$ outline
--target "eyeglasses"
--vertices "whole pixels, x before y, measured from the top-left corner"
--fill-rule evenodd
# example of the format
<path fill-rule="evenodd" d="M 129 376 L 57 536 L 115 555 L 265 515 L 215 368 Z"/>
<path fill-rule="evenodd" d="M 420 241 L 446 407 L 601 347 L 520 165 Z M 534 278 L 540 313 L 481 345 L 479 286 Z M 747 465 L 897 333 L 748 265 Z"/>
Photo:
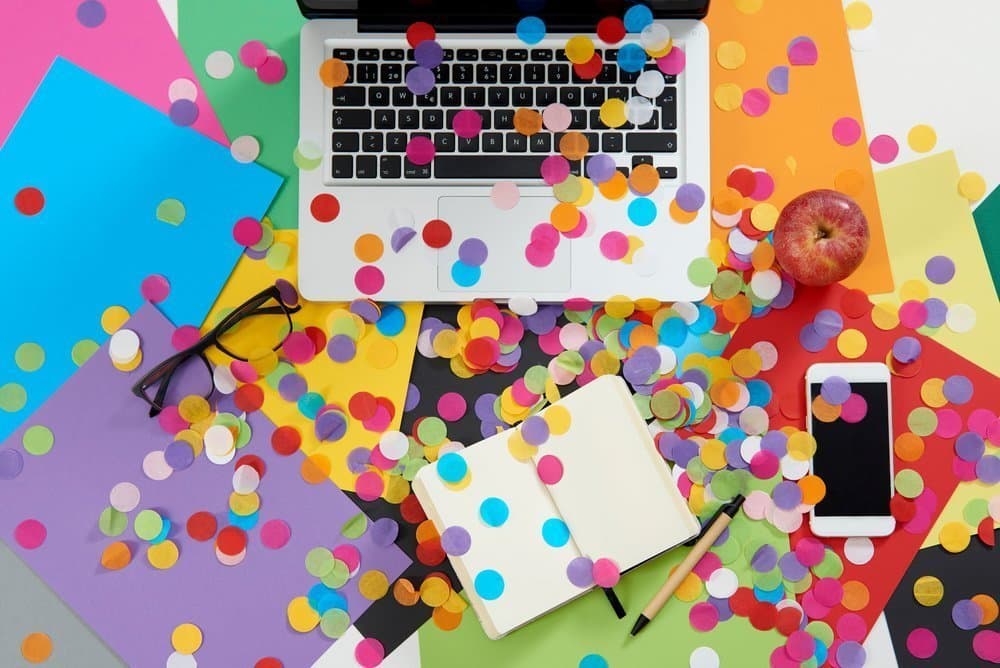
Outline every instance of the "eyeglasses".
<path fill-rule="evenodd" d="M 209 399 L 215 387 L 212 367 L 205 353 L 212 345 L 233 359 L 247 362 L 279 349 L 292 330 L 291 315 L 299 311 L 298 294 L 288 281 L 280 281 L 252 297 L 223 317 L 221 321 L 193 345 L 162 361 L 132 387 L 132 393 L 150 405 L 149 417 L 155 417 L 167 406 L 176 403 L 167 396 L 170 383 L 182 377 L 186 389 L 190 389 L 192 383 L 198 381 L 202 396 Z M 202 364 L 190 363 L 199 359 Z"/>

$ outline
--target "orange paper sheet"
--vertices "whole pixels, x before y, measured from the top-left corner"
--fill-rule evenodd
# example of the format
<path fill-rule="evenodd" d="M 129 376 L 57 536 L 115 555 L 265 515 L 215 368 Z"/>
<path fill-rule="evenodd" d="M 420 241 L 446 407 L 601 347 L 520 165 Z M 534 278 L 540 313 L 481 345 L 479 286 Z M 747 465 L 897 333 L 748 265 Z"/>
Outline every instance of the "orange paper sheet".
<path fill-rule="evenodd" d="M 804 191 L 822 188 L 834 189 L 835 176 L 848 169 L 857 171 L 861 189 L 851 193 L 865 212 L 871 228 L 871 245 L 863 265 L 843 284 L 873 294 L 892 291 L 894 287 L 865 134 L 853 146 L 842 146 L 834 141 L 831 127 L 841 117 L 855 118 L 864 128 L 842 4 L 837 0 L 769 0 L 761 3 L 715 0 L 706 21 L 711 35 L 711 92 L 721 84 L 734 83 L 743 89 L 762 88 L 770 95 L 770 109 L 761 116 L 750 117 L 740 109 L 725 111 L 711 103 L 712 174 L 713 192 L 725 186 L 727 174 L 739 164 L 766 169 L 775 177 L 776 189 L 770 201 L 779 208 Z M 787 53 L 788 44 L 797 36 L 807 36 L 815 42 L 819 55 L 815 66 L 790 66 Z M 737 41 L 746 49 L 746 62 L 735 70 L 723 69 L 716 56 L 720 43 Z M 789 89 L 786 95 L 776 95 L 767 88 L 768 71 L 779 65 L 789 66 Z M 738 5 L 749 8 L 761 5 L 758 11 L 748 14 L 736 9 Z M 725 230 L 715 227 L 715 235 L 724 237 Z"/>

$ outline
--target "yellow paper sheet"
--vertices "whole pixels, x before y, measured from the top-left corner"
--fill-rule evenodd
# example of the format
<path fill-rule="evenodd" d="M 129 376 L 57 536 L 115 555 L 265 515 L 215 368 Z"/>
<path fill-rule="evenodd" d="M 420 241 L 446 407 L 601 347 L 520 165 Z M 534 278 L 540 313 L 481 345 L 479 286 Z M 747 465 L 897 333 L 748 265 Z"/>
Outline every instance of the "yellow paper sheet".
<path fill-rule="evenodd" d="M 929 286 L 930 296 L 937 297 L 949 304 L 967 303 L 977 311 L 977 323 L 971 331 L 957 334 L 942 326 L 933 338 L 994 374 L 1000 374 L 1000 349 L 995 340 L 1000 327 L 1000 308 L 974 222 L 968 201 L 959 195 L 957 188 L 960 172 L 953 152 L 947 151 L 876 173 L 875 178 L 893 273 L 899 286 L 912 279 L 918 279 Z M 960 483 L 921 547 L 938 545 L 940 529 L 946 522 L 963 521 L 962 512 L 969 500 L 976 498 L 988 499 L 1000 493 L 996 487 L 976 482 Z M 925 262 L 934 255 L 950 256 L 956 266 L 955 277 L 946 285 L 936 285 L 927 281 L 924 271 Z M 901 302 L 898 295 L 872 295 L 872 301 Z M 975 534 L 977 528 L 969 526 L 970 534 Z"/>
<path fill-rule="evenodd" d="M 355 393 L 362 391 L 389 398 L 397 408 L 390 429 L 398 429 L 406 395 L 423 305 L 414 303 L 400 305 L 406 317 L 405 328 L 393 338 L 381 335 L 373 325 L 369 325 L 359 341 L 356 357 L 348 363 L 336 363 L 323 351 L 307 364 L 297 366 L 296 371 L 307 380 L 309 391 L 321 393 L 328 404 L 338 404 L 346 410 L 348 401 Z M 302 437 L 302 452 L 308 455 L 318 452 L 327 456 L 332 464 L 330 479 L 341 489 L 353 490 L 355 475 L 348 470 L 346 457 L 350 451 L 358 447 L 373 448 L 380 434 L 367 431 L 358 420 L 350 418 L 347 433 L 337 442 L 319 442 L 314 433 L 314 422 L 300 413 L 295 403 L 286 401 L 265 382 L 260 381 L 265 398 L 262 410 L 277 426 L 291 425 L 297 427 Z M 273 271 L 265 261 L 242 257 L 206 319 L 202 330 L 209 329 L 222 309 L 235 307 L 279 278 L 296 284 L 298 232 L 294 230 L 275 231 L 275 244 L 287 244 L 291 253 L 288 263 L 281 271 Z M 328 333 L 327 319 L 331 312 L 346 307 L 343 303 L 315 303 L 302 300 L 302 309 L 293 316 L 294 324 L 302 327 L 315 326 Z M 397 353 L 395 362 L 387 368 L 377 369 L 365 360 L 372 345 L 384 346 L 386 342 L 392 343 Z M 213 348 L 208 354 L 214 364 L 227 364 L 231 359 Z"/>

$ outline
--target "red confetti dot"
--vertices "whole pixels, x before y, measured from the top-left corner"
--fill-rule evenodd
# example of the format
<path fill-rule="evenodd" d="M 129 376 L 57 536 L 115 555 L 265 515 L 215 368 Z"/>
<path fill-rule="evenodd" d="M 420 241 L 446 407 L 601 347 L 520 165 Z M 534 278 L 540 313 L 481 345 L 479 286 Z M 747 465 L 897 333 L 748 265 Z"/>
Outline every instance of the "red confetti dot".
<path fill-rule="evenodd" d="M 44 206 L 44 196 L 39 189 L 32 187 L 25 187 L 18 191 L 14 198 L 14 204 L 17 211 L 26 216 L 33 216 L 41 212 Z"/>
<path fill-rule="evenodd" d="M 574 64 L 574 70 L 579 77 L 586 80 L 591 80 L 598 76 L 602 70 L 603 64 L 601 57 L 595 53 L 590 60 L 582 64 Z"/>
<path fill-rule="evenodd" d="M 991 548 L 995 547 L 996 541 L 992 517 L 985 517 L 979 524 L 977 528 L 977 533 L 980 540 L 984 545 Z"/>
<path fill-rule="evenodd" d="M 400 504 L 400 515 L 405 521 L 411 524 L 419 524 L 427 519 L 426 515 L 417 497 L 413 494 L 409 494 Z"/>
<path fill-rule="evenodd" d="M 211 539 L 215 536 L 217 529 L 217 521 L 214 515 L 206 511 L 200 511 L 191 515 L 187 521 L 186 528 L 188 535 L 194 540 L 203 542 Z"/>
<path fill-rule="evenodd" d="M 732 171 L 727 178 L 727 185 L 739 191 L 745 197 L 749 197 L 756 185 L 756 178 L 754 174 L 750 169 L 744 168 L 739 168 Z"/>
<path fill-rule="evenodd" d="M 844 312 L 848 317 L 856 319 L 866 316 L 872 309 L 872 305 L 868 297 L 863 291 L 856 289 L 851 289 L 844 294 L 842 298 L 841 306 Z"/>
<path fill-rule="evenodd" d="M 750 622 L 756 629 L 764 631 L 774 628 L 777 620 L 777 610 L 772 603 L 758 602 L 751 610 L 749 616 Z"/>
<path fill-rule="evenodd" d="M 310 208 L 311 214 L 317 221 L 325 223 L 331 222 L 337 218 L 340 212 L 340 204 L 338 199 L 331 194 L 323 193 L 314 197 L 311 203 Z"/>
<path fill-rule="evenodd" d="M 407 40 L 411 48 L 415 48 L 422 42 L 435 39 L 436 35 L 435 28 L 428 23 L 420 21 L 414 23 L 409 26 L 406 32 Z"/>
<path fill-rule="evenodd" d="M 784 635 L 788 636 L 799 628 L 801 621 L 801 613 L 795 608 L 789 607 L 778 611 L 776 625 L 779 632 Z"/>
<path fill-rule="evenodd" d="M 915 517 L 917 510 L 915 502 L 896 493 L 890 500 L 890 505 L 891 513 L 896 520 L 901 523 L 909 522 Z"/>
<path fill-rule="evenodd" d="M 744 617 L 748 616 L 756 601 L 752 589 L 745 587 L 739 587 L 729 600 L 730 607 L 734 614 Z"/>
<path fill-rule="evenodd" d="M 278 659 L 274 657 L 266 657 L 259 660 L 254 664 L 254 668 L 284 668 L 284 664 Z"/>
<path fill-rule="evenodd" d="M 284 456 L 288 456 L 298 451 L 301 444 L 301 436 L 299 431 L 293 426 L 283 426 L 275 429 L 271 437 L 271 443 L 272 447 L 277 454 Z"/>
<path fill-rule="evenodd" d="M 264 400 L 264 394 L 262 389 L 258 386 L 254 384 L 245 384 L 238 388 L 235 392 L 233 396 L 235 406 L 244 412 L 251 413 L 260 409 Z"/>
<path fill-rule="evenodd" d="M 449 225 L 445 221 L 438 219 L 433 219 L 426 224 L 422 231 L 422 237 L 426 245 L 432 248 L 439 249 L 448 245 L 452 239 L 452 231 Z"/>
<path fill-rule="evenodd" d="M 626 35 L 626 30 L 622 19 L 614 16 L 608 16 L 599 21 L 596 28 L 597 36 L 604 42 L 608 44 L 615 44 L 621 41 Z"/>
<path fill-rule="evenodd" d="M 325 350 L 327 343 L 327 337 L 321 328 L 313 326 L 307 326 L 304 331 L 312 342 L 316 353 L 317 354 Z"/>
<path fill-rule="evenodd" d="M 234 471 L 244 465 L 249 466 L 255 470 L 258 474 L 259 478 L 263 478 L 266 472 L 266 464 L 258 455 L 249 454 L 241 457 L 237 460 L 234 466 Z"/>
<path fill-rule="evenodd" d="M 216 548 L 223 554 L 227 556 L 235 556 L 239 554 L 246 548 L 247 542 L 246 533 L 238 527 L 234 526 L 227 526 L 220 531 L 216 539 Z"/>
<path fill-rule="evenodd" d="M 417 545 L 415 553 L 417 558 L 420 563 L 429 566 L 435 566 L 440 564 L 446 559 L 446 554 L 441 545 L 440 538 L 434 538 Z"/>
<path fill-rule="evenodd" d="M 367 392 L 358 392 L 351 397 L 348 404 L 349 411 L 354 418 L 361 420 L 366 420 L 374 416 L 378 408 L 378 403 L 376 398 L 371 394 Z"/>
<path fill-rule="evenodd" d="M 487 369 L 498 360 L 500 352 L 499 344 L 497 340 L 486 337 L 479 337 L 469 341 L 464 352 L 466 360 L 471 364 L 481 369 Z"/>

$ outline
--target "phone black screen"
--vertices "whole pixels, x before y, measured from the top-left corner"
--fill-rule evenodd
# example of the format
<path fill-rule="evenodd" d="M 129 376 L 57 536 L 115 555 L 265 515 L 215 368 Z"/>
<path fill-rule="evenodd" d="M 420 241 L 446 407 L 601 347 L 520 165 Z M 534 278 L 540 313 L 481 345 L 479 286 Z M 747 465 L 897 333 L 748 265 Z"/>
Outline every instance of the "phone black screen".
<path fill-rule="evenodd" d="M 812 418 L 812 429 L 817 445 L 814 461 L 814 471 L 826 484 L 826 496 L 815 508 L 816 516 L 885 516 L 890 514 L 891 481 L 890 476 L 890 448 L 888 385 L 882 382 L 851 382 L 852 391 L 862 396 L 867 403 L 867 413 L 860 422 L 852 424 L 840 419 L 828 423 Z M 820 383 L 811 383 L 810 398 L 820 395 Z"/>

